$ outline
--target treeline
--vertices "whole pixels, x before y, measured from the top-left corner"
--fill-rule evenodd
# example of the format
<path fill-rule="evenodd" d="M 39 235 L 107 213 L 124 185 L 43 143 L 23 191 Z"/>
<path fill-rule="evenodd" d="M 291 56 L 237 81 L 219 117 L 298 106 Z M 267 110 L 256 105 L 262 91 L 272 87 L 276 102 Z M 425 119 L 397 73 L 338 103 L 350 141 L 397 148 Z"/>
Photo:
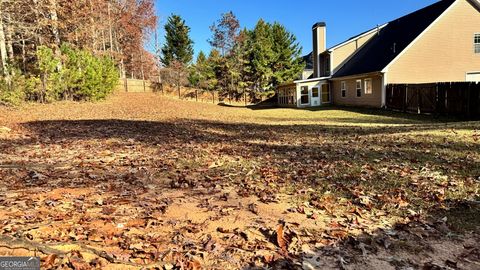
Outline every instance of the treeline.
<path fill-rule="evenodd" d="M 154 12 L 154 0 L 82 0 L 78 1 L 64 0 L 0 0 L 0 102 L 9 103 L 24 99 L 44 102 L 57 99 L 85 99 L 94 100 L 102 98 L 114 88 L 113 82 L 118 76 L 127 77 L 144 78 L 156 73 L 155 57 L 144 49 L 143 44 L 155 28 L 157 19 Z"/>
<path fill-rule="evenodd" d="M 164 82 L 180 87 L 180 85 L 188 85 L 207 91 L 219 93 L 220 97 L 234 99 L 247 98 L 254 99 L 260 95 L 271 94 L 276 86 L 298 78 L 304 68 L 304 64 L 301 59 L 301 48 L 298 43 L 295 36 L 282 25 L 276 22 L 272 24 L 259 20 L 253 29 L 241 28 L 239 21 L 231 11 L 222 15 L 220 19 L 211 26 L 212 36 L 209 42 L 212 48 L 208 55 L 203 52 L 199 52 L 196 61 L 192 62 L 193 56 L 192 41 L 189 37 L 189 29 L 184 20 L 177 15 L 172 15 L 165 26 L 166 34 L 166 42 L 158 53 L 165 67 L 162 73 L 162 78 Z"/>

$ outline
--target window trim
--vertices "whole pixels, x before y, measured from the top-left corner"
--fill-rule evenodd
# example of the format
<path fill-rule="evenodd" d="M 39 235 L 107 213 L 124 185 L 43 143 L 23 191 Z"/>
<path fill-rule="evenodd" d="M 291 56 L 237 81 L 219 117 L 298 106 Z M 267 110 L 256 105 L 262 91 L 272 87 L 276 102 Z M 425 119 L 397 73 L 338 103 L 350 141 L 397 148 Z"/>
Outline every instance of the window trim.
<path fill-rule="evenodd" d="M 313 87 L 312 87 L 311 91 L 312 91 L 311 97 L 314 98 L 319 98 L 320 96 L 320 88 L 317 86 Z M 314 96 L 314 89 L 318 90 L 317 91 L 317 96 Z"/>
<path fill-rule="evenodd" d="M 310 105 L 310 94 L 309 87 L 307 86 L 301 86 L 300 89 L 300 105 Z M 303 103 L 302 101 L 302 97 L 307 95 L 308 101 L 307 103 Z M 305 89 L 306 87 L 307 94 L 302 94 L 303 89 Z"/>
<path fill-rule="evenodd" d="M 323 104 L 330 104 L 332 103 L 332 99 L 330 85 L 328 83 L 324 83 L 320 85 L 320 89 L 318 90 L 320 90 L 321 102 Z M 324 101 L 323 98 L 323 87 L 326 86 L 327 86 L 328 92 L 327 91 L 328 95 L 328 101 Z"/>
<path fill-rule="evenodd" d="M 479 55 L 480 55 L 480 33 L 474 33 L 474 41 L 473 43 L 474 54 Z M 477 39 L 478 37 L 478 41 L 477 43 Z"/>
<path fill-rule="evenodd" d="M 347 96 L 347 85 L 346 81 L 341 81 L 341 98 L 346 98 Z"/>
<path fill-rule="evenodd" d="M 473 74 L 479 74 L 480 76 L 480 70 L 478 71 L 469 71 L 465 73 L 465 77 L 467 81 L 467 79 L 468 75 Z M 480 83 L 480 81 L 478 82 L 476 83 Z"/>
<path fill-rule="evenodd" d="M 362 90 L 363 92 L 362 85 L 362 79 L 358 79 L 357 81 L 356 79 L 356 96 L 357 98 L 361 98 L 362 96 Z M 359 94 L 360 92 L 360 96 Z"/>
<path fill-rule="evenodd" d="M 365 79 L 364 80 L 364 86 L 363 84 L 364 88 L 364 93 L 365 95 L 369 95 L 373 94 L 373 82 L 372 78 L 367 78 Z M 367 92 L 367 82 L 370 82 L 370 91 Z"/>

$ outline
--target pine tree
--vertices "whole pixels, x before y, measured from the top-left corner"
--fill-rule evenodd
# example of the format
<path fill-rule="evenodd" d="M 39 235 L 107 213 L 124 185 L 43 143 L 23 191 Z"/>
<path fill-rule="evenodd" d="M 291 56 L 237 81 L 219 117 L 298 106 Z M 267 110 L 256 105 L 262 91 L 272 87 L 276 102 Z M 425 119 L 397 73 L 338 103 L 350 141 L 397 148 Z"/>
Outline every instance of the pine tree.
<path fill-rule="evenodd" d="M 272 78 L 272 85 L 275 87 L 283 83 L 296 79 L 304 68 L 304 65 L 301 61 L 301 52 L 302 48 L 296 40 L 296 37 L 291 33 L 282 25 L 276 22 L 271 27 L 273 42 L 273 47 L 272 47 L 274 56 L 272 66 L 273 77 Z"/>
<path fill-rule="evenodd" d="M 257 23 L 250 36 L 252 49 L 250 53 L 250 63 L 252 70 L 252 80 L 254 84 L 254 91 L 263 92 L 270 89 L 272 87 L 271 82 L 273 75 L 272 65 L 274 57 L 272 32 L 270 24 L 260 19 Z"/>
<path fill-rule="evenodd" d="M 203 51 L 200 51 L 197 57 L 197 60 L 195 66 L 195 70 L 198 76 L 198 87 L 203 90 L 207 89 L 206 79 L 207 59 L 207 58 Z"/>
<path fill-rule="evenodd" d="M 219 88 L 219 82 L 218 78 L 221 78 L 223 74 L 223 59 L 220 52 L 217 50 L 213 49 L 210 53 L 207 62 L 208 62 L 207 69 L 207 78 L 209 89 L 209 90 L 214 91 L 218 90 Z"/>
<path fill-rule="evenodd" d="M 242 94 L 245 101 L 247 104 L 247 97 L 249 89 L 252 85 L 252 77 L 250 61 L 249 57 L 251 50 L 251 45 L 250 32 L 246 29 L 244 29 L 239 33 L 236 44 L 233 50 L 231 60 L 233 63 L 231 73 L 236 83 L 237 87 L 237 97 Z"/>
<path fill-rule="evenodd" d="M 221 91 L 221 96 L 227 97 L 231 100 L 232 96 L 236 98 L 237 90 L 237 81 L 239 73 L 235 48 L 236 46 L 240 27 L 240 23 L 232 11 L 222 14 L 220 19 L 210 27 L 212 34 L 212 38 L 208 41 L 216 50 L 220 51 L 222 59 L 218 66 L 223 69 L 221 72 L 221 76 L 217 78 Z"/>
<path fill-rule="evenodd" d="M 166 36 L 166 42 L 161 51 L 161 59 L 163 63 L 173 71 L 175 77 L 174 82 L 177 87 L 178 96 L 181 97 L 181 93 L 180 89 L 183 82 L 182 78 L 185 76 L 186 70 L 190 64 L 193 58 L 193 42 L 189 36 L 190 28 L 186 25 L 184 20 L 179 15 L 171 15 L 168 19 L 166 26 L 165 24 Z"/>
<path fill-rule="evenodd" d="M 161 50 L 161 59 L 164 65 L 169 66 L 175 61 L 177 61 L 186 66 L 192 61 L 194 52 L 193 51 L 193 42 L 189 36 L 190 28 L 186 25 L 184 20 L 180 16 L 176 15 L 171 15 L 168 19 L 166 26 L 165 24 L 166 35 L 165 40 L 166 38 L 165 44 Z"/>

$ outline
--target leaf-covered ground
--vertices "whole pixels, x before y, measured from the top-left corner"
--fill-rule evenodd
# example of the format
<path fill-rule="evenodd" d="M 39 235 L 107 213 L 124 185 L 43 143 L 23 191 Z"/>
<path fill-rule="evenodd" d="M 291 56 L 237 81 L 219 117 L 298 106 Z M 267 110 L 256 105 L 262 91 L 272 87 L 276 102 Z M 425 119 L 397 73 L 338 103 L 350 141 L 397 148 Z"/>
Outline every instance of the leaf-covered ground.
<path fill-rule="evenodd" d="M 447 122 L 433 118 L 366 110 L 327 108 L 316 110 L 272 109 L 252 109 L 175 100 L 156 94 L 118 94 L 102 103 L 59 103 L 47 105 L 30 105 L 17 109 L 0 108 L 0 255 L 36 255 L 42 257 L 44 269 L 480 269 L 480 122 Z"/>

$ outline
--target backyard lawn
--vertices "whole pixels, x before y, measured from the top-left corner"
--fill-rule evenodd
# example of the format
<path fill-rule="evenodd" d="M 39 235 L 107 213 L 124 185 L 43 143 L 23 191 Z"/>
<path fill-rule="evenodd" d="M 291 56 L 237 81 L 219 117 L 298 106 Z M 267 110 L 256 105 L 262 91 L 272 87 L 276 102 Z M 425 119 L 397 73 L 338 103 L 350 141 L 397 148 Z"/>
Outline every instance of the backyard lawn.
<path fill-rule="evenodd" d="M 45 269 L 395 269 L 480 269 L 480 122 L 462 122 L 374 110 L 331 108 L 312 110 L 247 108 L 177 100 L 150 93 L 129 94 L 123 93 L 97 103 L 62 102 L 44 105 L 26 105 L 18 109 L 0 108 L 0 146 L 0 255 L 36 255 L 41 257 Z"/>

